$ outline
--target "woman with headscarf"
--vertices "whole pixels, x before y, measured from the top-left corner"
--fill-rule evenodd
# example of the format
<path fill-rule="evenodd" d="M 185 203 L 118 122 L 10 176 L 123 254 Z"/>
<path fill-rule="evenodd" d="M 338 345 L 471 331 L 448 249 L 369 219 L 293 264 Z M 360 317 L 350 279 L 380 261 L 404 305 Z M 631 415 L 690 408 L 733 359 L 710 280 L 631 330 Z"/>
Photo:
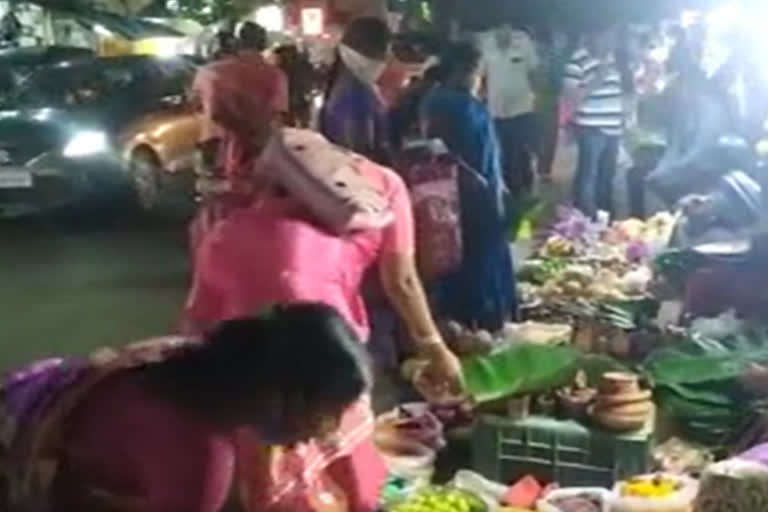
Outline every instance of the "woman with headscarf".
<path fill-rule="evenodd" d="M 461 159 L 484 178 L 487 187 L 479 189 L 460 186 L 461 219 L 463 242 L 462 265 L 458 271 L 442 279 L 438 294 L 441 313 L 468 326 L 494 330 L 500 329 L 506 320 L 513 319 L 518 312 L 511 249 L 506 239 L 504 205 L 505 190 L 500 161 L 500 149 L 490 112 L 477 96 L 481 81 L 481 54 L 471 43 L 455 43 L 441 61 L 442 84 L 431 92 L 425 100 L 423 111 L 427 135 L 432 138 L 442 139 L 450 151 Z"/>
<path fill-rule="evenodd" d="M 287 78 L 279 68 L 268 63 L 262 55 L 267 43 L 267 32 L 255 23 L 245 22 L 238 31 L 238 47 L 235 53 L 202 67 L 198 72 L 193 85 L 193 92 L 202 114 L 203 132 L 198 146 L 197 189 L 201 199 L 199 211 L 190 228 L 190 244 L 194 252 L 200 241 L 216 222 L 235 209 L 247 206 L 253 199 L 257 182 L 257 159 L 274 129 L 289 111 L 289 99 Z"/>
<path fill-rule="evenodd" d="M 331 70 L 320 120 L 321 131 L 330 141 L 384 164 L 389 160 L 388 130 L 385 122 L 386 108 L 378 89 L 377 82 L 386 66 L 391 38 L 391 33 L 385 22 L 377 18 L 358 18 L 350 23 L 345 32 L 338 49 L 337 58 Z"/>
<path fill-rule="evenodd" d="M 335 307 L 353 327 L 361 340 L 368 341 L 370 332 L 368 312 L 362 294 L 363 277 L 370 270 L 377 270 L 382 289 L 404 323 L 421 356 L 430 363 L 424 376 L 438 392 L 458 392 L 460 369 L 458 361 L 444 343 L 431 315 L 416 268 L 414 250 L 414 230 L 410 200 L 403 181 L 392 171 L 366 160 L 357 169 L 389 204 L 395 220 L 385 227 L 351 232 L 339 236 L 317 221 L 300 201 L 277 190 L 266 190 L 260 199 L 247 208 L 238 209 L 216 224 L 199 246 L 192 285 L 185 311 L 185 325 L 188 332 L 203 332 L 217 322 L 260 309 L 272 302 L 319 301 Z M 369 512 L 375 509 L 376 493 L 369 492 L 383 484 L 384 468 L 376 458 L 371 459 L 373 419 L 367 397 L 348 410 L 336 436 L 336 444 L 324 451 L 322 458 L 307 458 L 305 445 L 286 451 L 269 464 L 282 467 L 290 464 L 291 471 L 305 476 L 307 486 L 327 472 L 347 475 L 346 487 L 352 493 L 350 511 Z M 270 510 L 272 496 L 291 491 L 282 480 L 270 480 L 263 464 L 249 464 L 246 471 L 253 471 L 250 501 L 252 510 Z M 262 458 L 258 442 L 243 444 L 244 461 Z"/>

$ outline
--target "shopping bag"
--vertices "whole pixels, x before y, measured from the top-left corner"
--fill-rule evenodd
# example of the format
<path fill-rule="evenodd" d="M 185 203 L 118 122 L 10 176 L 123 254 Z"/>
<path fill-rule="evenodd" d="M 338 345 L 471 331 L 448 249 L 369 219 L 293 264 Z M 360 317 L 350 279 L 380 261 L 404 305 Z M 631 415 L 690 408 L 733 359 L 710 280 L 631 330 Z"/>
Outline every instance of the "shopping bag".
<path fill-rule="evenodd" d="M 416 255 L 418 268 L 422 278 L 426 283 L 458 269 L 462 262 L 462 254 L 463 250 L 459 185 L 460 161 L 447 152 L 434 151 L 428 144 L 413 144 L 406 147 L 395 159 L 395 169 L 403 178 L 411 193 L 416 237 Z"/>

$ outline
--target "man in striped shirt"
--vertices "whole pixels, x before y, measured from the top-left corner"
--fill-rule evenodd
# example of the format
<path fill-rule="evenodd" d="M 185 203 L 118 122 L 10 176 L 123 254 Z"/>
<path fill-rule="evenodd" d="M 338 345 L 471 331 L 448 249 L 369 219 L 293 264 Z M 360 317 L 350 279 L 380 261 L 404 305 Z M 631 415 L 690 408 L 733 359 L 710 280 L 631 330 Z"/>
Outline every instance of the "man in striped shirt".
<path fill-rule="evenodd" d="M 624 118 L 622 80 L 614 55 L 616 44 L 616 34 L 614 29 L 608 29 L 595 36 L 587 46 L 576 51 L 566 67 L 564 84 L 566 97 L 573 109 L 573 123 L 576 129 L 579 156 L 574 183 L 574 205 L 587 214 L 594 216 L 598 210 L 612 211 L 612 188 L 617 165 L 620 139 L 623 130 Z"/>

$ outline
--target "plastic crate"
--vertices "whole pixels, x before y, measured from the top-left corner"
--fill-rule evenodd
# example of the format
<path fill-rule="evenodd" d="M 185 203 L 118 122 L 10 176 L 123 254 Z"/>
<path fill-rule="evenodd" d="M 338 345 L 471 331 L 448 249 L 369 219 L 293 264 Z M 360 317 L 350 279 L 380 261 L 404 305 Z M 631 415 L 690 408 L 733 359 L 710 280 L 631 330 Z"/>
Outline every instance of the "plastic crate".
<path fill-rule="evenodd" d="M 533 416 L 523 420 L 514 420 L 493 416 L 481 416 L 472 435 L 472 460 L 474 470 L 495 481 L 506 483 L 513 482 L 526 475 L 531 475 L 544 482 L 556 482 L 563 486 L 591 486 L 610 487 L 617 481 L 630 476 L 646 473 L 650 467 L 650 455 L 653 439 L 653 420 L 640 431 L 621 435 L 587 427 L 574 421 L 561 421 L 546 417 Z"/>

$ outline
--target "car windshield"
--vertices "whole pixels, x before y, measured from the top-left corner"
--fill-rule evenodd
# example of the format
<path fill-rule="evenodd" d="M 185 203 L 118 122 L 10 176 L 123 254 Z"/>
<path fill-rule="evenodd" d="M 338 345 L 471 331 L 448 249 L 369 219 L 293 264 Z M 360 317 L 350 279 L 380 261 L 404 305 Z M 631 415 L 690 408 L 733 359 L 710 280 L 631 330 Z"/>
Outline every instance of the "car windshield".
<path fill-rule="evenodd" d="M 97 66 L 92 66 L 76 68 L 60 66 L 43 69 L 28 77 L 19 89 L 4 102 L 6 108 L 67 108 L 103 104 L 134 86 L 139 80 L 139 68 L 126 66 L 107 66 L 101 63 Z"/>

